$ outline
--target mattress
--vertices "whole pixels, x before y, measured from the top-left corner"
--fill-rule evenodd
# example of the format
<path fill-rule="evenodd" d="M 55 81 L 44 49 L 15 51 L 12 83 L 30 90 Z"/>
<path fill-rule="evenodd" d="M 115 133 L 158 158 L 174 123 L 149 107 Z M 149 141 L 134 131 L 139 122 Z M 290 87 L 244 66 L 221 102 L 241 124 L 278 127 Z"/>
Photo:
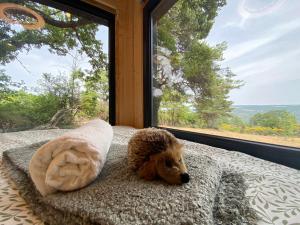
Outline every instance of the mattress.
<path fill-rule="evenodd" d="M 199 144 L 183 141 L 201 152 L 201 154 L 216 160 L 230 171 L 242 173 L 246 174 L 247 189 L 246 194 L 252 208 L 256 211 L 259 218 L 258 224 L 288 224 L 293 225 L 300 224 L 300 171 L 252 157 L 242 153 L 230 151 Z M 42 224 L 38 217 L 34 216 L 30 208 L 19 195 L 17 189 L 8 177 L 1 163 L 0 168 L 0 224 Z M 0 147 L 1 151 L 30 144 L 35 142 L 48 140 L 57 136 L 65 132 L 65 130 L 46 130 L 42 131 L 28 131 L 12 133 L 0 134 Z M 127 127 L 115 127 L 113 131 L 128 140 L 135 130 Z M 118 140 L 122 142 L 125 140 Z"/>

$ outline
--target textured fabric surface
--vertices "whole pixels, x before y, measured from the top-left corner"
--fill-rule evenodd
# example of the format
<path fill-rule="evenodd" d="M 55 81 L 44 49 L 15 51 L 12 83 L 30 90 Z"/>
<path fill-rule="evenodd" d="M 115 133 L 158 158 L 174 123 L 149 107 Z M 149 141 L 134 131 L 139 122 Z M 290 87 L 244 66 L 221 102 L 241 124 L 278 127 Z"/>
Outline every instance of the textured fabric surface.
<path fill-rule="evenodd" d="M 95 179 L 102 169 L 105 163 L 107 154 L 113 137 L 113 131 L 111 125 L 104 121 L 99 119 L 95 119 L 76 129 L 71 130 L 59 137 L 54 139 L 43 145 L 36 151 L 31 158 L 29 165 L 29 170 L 30 176 L 38 191 L 44 196 L 56 192 L 57 190 L 68 191 L 79 189 L 87 185 Z"/>
<path fill-rule="evenodd" d="M 229 171 L 238 171 L 246 174 L 246 182 L 248 185 L 246 195 L 252 207 L 256 211 L 259 216 L 258 225 L 265 225 L 269 224 L 278 225 L 299 225 L 300 217 L 300 171 L 272 163 L 240 153 L 228 151 L 204 145 L 185 142 L 190 144 L 190 148 L 198 149 L 202 154 L 210 157 L 222 163 L 227 167 Z M 18 193 L 17 189 L 13 183 L 9 180 L 6 172 L 0 162 L 0 224 L 42 224 L 38 217 L 33 215 L 29 205 L 25 203 Z M 66 131 L 64 130 L 47 130 L 43 131 L 28 131 L 12 133 L 0 134 L 0 152 L 5 150 L 30 144 L 35 142 L 42 141 L 54 138 Z M 118 134 L 115 138 L 114 143 L 120 143 L 131 136 L 135 129 L 124 127 L 115 127 L 114 132 Z"/>
<path fill-rule="evenodd" d="M 28 178 L 28 164 L 33 153 L 42 143 L 6 151 L 3 156 L 4 165 L 11 170 L 12 179 L 16 182 L 23 196 L 42 219 L 50 224 L 72 224 L 76 223 L 83 224 L 216 224 L 215 221 L 234 224 L 247 224 L 248 220 L 243 216 L 247 215 L 252 220 L 251 210 L 239 210 L 249 208 L 244 194 L 245 190 L 243 179 L 239 176 L 239 182 L 235 182 L 233 188 L 223 186 L 237 180 L 234 173 L 227 177 L 227 182 L 222 182 L 223 171 L 215 161 L 206 156 L 191 153 L 187 155 L 186 161 L 190 166 L 189 174 L 194 178 L 190 183 L 182 186 L 168 185 L 161 181 L 148 182 L 140 179 L 127 168 L 127 142 L 120 144 L 112 144 L 105 167 L 95 182 L 89 186 L 78 191 L 50 195 L 42 198 L 35 189 Z M 215 200 L 219 193 L 223 193 L 217 198 L 224 203 L 215 208 Z M 231 199 L 235 199 L 234 204 L 223 198 L 231 194 Z M 235 213 L 231 213 L 234 209 Z"/>
<path fill-rule="evenodd" d="M 240 175 L 233 173 L 228 176 L 224 176 L 224 172 L 216 161 L 207 156 L 203 156 L 192 150 L 186 155 L 186 162 L 189 166 L 189 172 L 192 178 L 190 183 L 183 185 L 169 185 L 161 181 L 150 182 L 139 179 L 127 166 L 127 146 L 128 138 L 121 139 L 116 136 L 116 141 L 112 145 L 105 165 L 102 172 L 92 184 L 78 191 L 53 194 L 42 198 L 34 188 L 28 176 L 28 164 L 33 154 L 43 143 L 39 143 L 26 147 L 17 148 L 4 152 L 3 158 L 5 166 L 10 169 L 11 177 L 17 184 L 23 196 L 37 214 L 45 221 L 50 224 L 72 224 L 76 223 L 83 224 L 214 224 L 218 223 L 245 224 L 255 221 L 254 213 L 250 210 L 248 201 L 244 201 L 245 197 L 245 190 L 244 181 Z M 216 198 L 223 203 L 215 207 Z M 230 195 L 231 202 L 224 199 Z M 222 177 L 226 177 L 227 182 L 223 182 Z"/>

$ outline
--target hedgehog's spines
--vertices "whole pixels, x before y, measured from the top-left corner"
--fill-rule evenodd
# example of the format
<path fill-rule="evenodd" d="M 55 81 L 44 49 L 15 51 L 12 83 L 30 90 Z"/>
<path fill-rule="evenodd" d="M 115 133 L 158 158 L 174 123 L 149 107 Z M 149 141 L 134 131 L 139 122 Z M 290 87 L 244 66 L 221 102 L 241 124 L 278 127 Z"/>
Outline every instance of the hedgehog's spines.
<path fill-rule="evenodd" d="M 168 149 L 172 149 L 174 146 L 179 144 L 178 140 L 169 132 L 165 130 L 154 128 L 148 128 L 137 131 L 130 140 L 128 144 L 128 161 L 130 169 L 136 170 L 140 168 L 144 163 L 144 162 L 148 160 L 151 155 L 160 153 Z"/>

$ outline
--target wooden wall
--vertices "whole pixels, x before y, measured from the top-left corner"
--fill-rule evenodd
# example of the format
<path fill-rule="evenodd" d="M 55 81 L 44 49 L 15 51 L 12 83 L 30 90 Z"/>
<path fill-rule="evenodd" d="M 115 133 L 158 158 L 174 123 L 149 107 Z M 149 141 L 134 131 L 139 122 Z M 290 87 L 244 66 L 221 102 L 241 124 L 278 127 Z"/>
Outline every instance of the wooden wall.
<path fill-rule="evenodd" d="M 127 125 L 139 128 L 143 128 L 143 39 L 143 4 L 141 0 L 90 0 L 87 2 L 109 11 L 116 15 L 116 61 L 116 125 Z"/>

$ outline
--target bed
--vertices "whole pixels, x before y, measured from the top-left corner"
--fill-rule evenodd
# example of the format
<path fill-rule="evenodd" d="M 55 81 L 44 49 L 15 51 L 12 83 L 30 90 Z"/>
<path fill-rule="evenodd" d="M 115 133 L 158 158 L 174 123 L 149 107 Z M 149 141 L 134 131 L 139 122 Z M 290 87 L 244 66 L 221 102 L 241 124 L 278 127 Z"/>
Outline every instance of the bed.
<path fill-rule="evenodd" d="M 256 212 L 259 217 L 258 225 L 269 224 L 300 225 L 300 171 L 260 159 L 238 152 L 229 151 L 200 144 L 184 141 L 184 143 L 194 147 L 200 151 L 204 155 L 216 160 L 230 171 L 236 171 L 247 174 L 246 182 L 248 187 L 246 193 L 251 206 Z M 1 162 L 0 169 L 0 224 L 43 224 L 38 217 L 33 214 L 30 208 L 18 193 L 18 189 L 10 179 Z M 43 130 L 41 131 L 28 131 L 0 134 L 0 146 L 1 152 L 13 148 L 51 139 L 65 132 L 67 130 Z M 114 131 L 117 137 L 121 137 L 126 140 L 134 133 L 135 129 L 127 127 L 115 127 Z M 115 142 L 122 141 L 115 138 Z"/>

